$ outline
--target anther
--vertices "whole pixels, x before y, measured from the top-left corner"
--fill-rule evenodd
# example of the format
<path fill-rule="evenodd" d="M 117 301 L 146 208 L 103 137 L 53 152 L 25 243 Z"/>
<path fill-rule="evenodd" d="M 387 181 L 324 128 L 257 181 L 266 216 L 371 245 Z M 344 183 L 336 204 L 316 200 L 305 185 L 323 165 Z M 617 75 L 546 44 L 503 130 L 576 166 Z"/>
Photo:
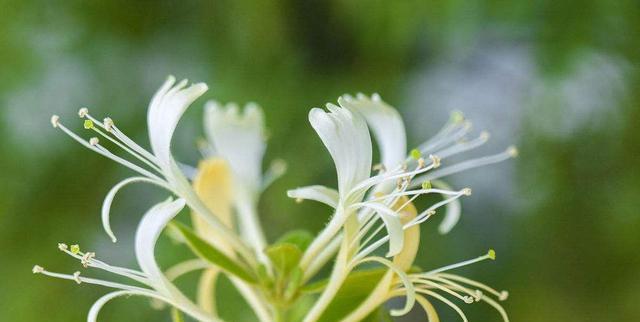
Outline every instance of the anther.
<path fill-rule="evenodd" d="M 423 188 L 421 189 L 427 190 L 432 188 L 432 185 L 430 180 L 427 180 L 423 182 L 421 186 Z"/>
<path fill-rule="evenodd" d="M 53 127 L 56 128 L 58 127 L 60 117 L 57 115 L 52 115 L 51 120 L 50 120 Z"/>
<path fill-rule="evenodd" d="M 490 138 L 490 133 L 486 131 L 482 131 L 480 134 L 480 138 L 484 140 L 486 140 Z"/>
<path fill-rule="evenodd" d="M 301 198 L 297 198 L 296 197 L 295 202 L 299 204 L 303 202 L 303 199 Z"/>
<path fill-rule="evenodd" d="M 424 158 L 420 157 L 417 162 L 418 162 L 418 169 L 422 169 L 425 165 L 425 161 Z"/>
<path fill-rule="evenodd" d="M 491 249 L 490 248 L 487 254 L 487 257 L 491 259 L 491 260 L 495 260 L 496 258 L 496 254 L 495 250 Z"/>
<path fill-rule="evenodd" d="M 83 266 L 83 267 L 87 268 L 89 266 L 91 259 L 93 259 L 95 257 L 95 253 L 93 252 L 87 252 L 82 256 L 81 263 Z"/>
<path fill-rule="evenodd" d="M 83 125 L 85 129 L 92 129 L 94 126 L 94 124 L 92 120 L 88 119 L 84 121 Z"/>
<path fill-rule="evenodd" d="M 44 268 L 38 265 L 34 265 L 32 269 L 33 274 L 38 274 L 44 272 Z"/>
<path fill-rule="evenodd" d="M 78 254 L 80 251 L 80 246 L 77 244 L 75 244 L 70 246 L 70 249 L 73 254 Z"/>
<path fill-rule="evenodd" d="M 82 282 L 80 278 L 80 273 L 81 272 L 77 271 L 73 273 L 73 277 L 74 281 L 78 284 L 81 284 Z"/>
<path fill-rule="evenodd" d="M 107 132 L 111 132 L 113 125 L 114 127 L 114 122 L 111 118 L 107 117 L 108 118 L 104 118 L 103 122 L 105 129 Z"/>
<path fill-rule="evenodd" d="M 517 157 L 518 155 L 518 150 L 515 146 L 511 146 L 507 149 L 507 153 L 512 157 Z"/>
<path fill-rule="evenodd" d="M 476 302 L 480 301 L 481 300 L 483 296 L 483 292 L 480 290 L 476 289 L 475 291 L 475 295 L 474 295 Z"/>
<path fill-rule="evenodd" d="M 83 118 L 87 115 L 89 111 L 88 112 L 88 108 L 84 107 L 83 107 L 78 110 L 78 116 L 82 118 Z"/>
<path fill-rule="evenodd" d="M 441 159 L 437 156 L 435 155 L 429 155 L 429 159 L 431 160 L 433 164 L 433 168 L 437 168 L 439 167 L 441 163 Z"/>
<path fill-rule="evenodd" d="M 68 249 L 68 245 L 63 243 L 58 243 L 58 249 L 62 251 L 66 251 Z"/>
<path fill-rule="evenodd" d="M 100 140 L 96 137 L 92 137 L 91 139 L 90 137 L 89 144 L 93 146 L 94 146 L 98 145 L 99 141 Z"/>
<path fill-rule="evenodd" d="M 427 210 L 426 214 L 428 215 L 426 216 L 431 216 L 436 214 L 436 211 L 434 210 Z"/>
<path fill-rule="evenodd" d="M 471 296 L 464 296 L 463 298 L 465 303 L 470 304 L 471 304 L 476 300 Z"/>
<path fill-rule="evenodd" d="M 500 301 L 504 301 L 508 299 L 509 295 L 509 292 L 505 290 L 504 290 L 500 292 L 499 299 Z"/>
<path fill-rule="evenodd" d="M 462 190 L 462 194 L 466 196 L 470 196 L 472 192 L 471 188 L 465 188 L 463 189 Z"/>

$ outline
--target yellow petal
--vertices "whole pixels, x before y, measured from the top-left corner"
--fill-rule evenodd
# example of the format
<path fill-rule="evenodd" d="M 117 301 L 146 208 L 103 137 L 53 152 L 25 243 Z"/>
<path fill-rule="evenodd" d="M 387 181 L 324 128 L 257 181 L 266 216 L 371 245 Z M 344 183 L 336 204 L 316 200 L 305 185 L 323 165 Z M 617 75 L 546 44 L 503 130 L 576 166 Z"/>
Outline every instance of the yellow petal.
<path fill-rule="evenodd" d="M 404 243 L 402 251 L 395 256 L 393 260 L 393 263 L 406 272 L 411 267 L 415 259 L 419 247 L 420 237 L 420 230 L 418 224 L 404 230 Z M 417 210 L 413 204 L 414 203 L 408 203 L 399 213 L 402 224 L 406 224 L 417 216 Z M 406 204 L 409 198 L 402 196 L 396 203 L 392 209 L 397 209 Z"/>
<path fill-rule="evenodd" d="M 196 193 L 211 212 L 217 216 L 220 221 L 229 227 L 233 227 L 232 208 L 232 181 L 230 169 L 227 162 L 219 158 L 211 158 L 200 162 L 197 174 L 193 181 L 193 187 Z M 216 245 L 224 250 L 229 250 L 226 242 L 216 235 L 215 231 L 199 216 L 194 213 L 192 216 L 192 222 L 195 230 L 200 236 Z"/>

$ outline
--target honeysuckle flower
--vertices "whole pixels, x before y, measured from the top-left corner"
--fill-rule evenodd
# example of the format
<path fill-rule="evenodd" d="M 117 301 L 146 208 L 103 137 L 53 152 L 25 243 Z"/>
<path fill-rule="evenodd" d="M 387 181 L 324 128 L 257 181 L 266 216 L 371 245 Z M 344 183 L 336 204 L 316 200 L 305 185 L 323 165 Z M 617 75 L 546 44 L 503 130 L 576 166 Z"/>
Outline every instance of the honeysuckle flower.
<path fill-rule="evenodd" d="M 406 259 L 404 263 L 393 263 L 376 256 L 368 256 L 385 243 L 390 243 L 386 257 L 397 255 L 404 249 L 405 231 L 428 220 L 439 207 L 447 206 L 446 216 L 440 227 L 442 234 L 450 231 L 458 220 L 460 211 L 459 198 L 472 192 L 468 187 L 455 192 L 446 183 L 436 180 L 444 176 L 471 168 L 501 161 L 516 154 L 513 147 L 501 154 L 467 161 L 437 170 L 443 159 L 479 146 L 488 140 L 488 134 L 482 132 L 478 138 L 468 141 L 464 139 L 472 125 L 463 119 L 461 113 L 454 113 L 450 122 L 433 138 L 407 154 L 404 125 L 398 112 L 386 103 L 375 93 L 371 98 L 359 93 L 356 98 L 346 95 L 338 99 L 340 106 L 327 104 L 328 113 L 316 108 L 310 112 L 310 121 L 334 160 L 338 179 L 338 190 L 317 186 L 304 187 L 289 191 L 288 195 L 293 198 L 316 200 L 335 208 L 336 212 L 325 229 L 309 248 L 301 264 L 306 265 L 305 259 L 317 261 L 319 250 L 331 245 L 338 245 L 330 240 L 343 238 L 337 227 L 344 227 L 348 216 L 357 215 L 358 227 L 348 243 L 354 250 L 349 260 L 345 261 L 342 275 L 335 274 L 333 289 L 328 287 L 307 317 L 309 321 L 320 314 L 349 271 L 364 262 L 373 260 L 386 265 L 396 272 L 404 270 L 412 264 L 413 259 Z M 402 224 L 399 214 L 419 196 L 428 193 L 438 193 L 446 197 L 442 200 L 416 215 L 410 220 Z M 370 176 L 371 154 L 371 144 L 366 125 L 368 125 L 380 147 L 381 174 Z M 401 314 L 408 312 L 415 298 L 412 288 L 408 287 L 407 304 L 404 309 L 392 313 Z M 375 240 L 384 226 L 387 233 Z M 429 163 L 423 159 L 422 155 L 429 155 Z M 382 224 L 375 228 L 378 219 L 382 220 Z M 400 199 L 406 199 L 398 206 Z"/>
<path fill-rule="evenodd" d="M 220 321 L 216 311 L 216 282 L 219 275 L 226 274 L 261 322 L 282 321 L 285 310 L 306 294 L 303 289 L 328 261 L 334 260 L 333 269 L 319 296 L 303 318 L 305 322 L 321 320 L 342 287 L 361 265 L 381 264 L 383 276 L 372 281 L 373 288 L 363 302 L 355 303 L 340 321 L 359 321 L 390 299 L 401 296 L 406 298 L 404 308 L 390 311 L 394 315 L 406 314 L 417 303 L 424 309 L 430 321 L 439 321 L 430 300 L 439 300 L 452 307 L 466 321 L 461 309 L 442 294 L 452 296 L 467 303 L 483 301 L 496 308 L 507 322 L 506 312 L 490 295 L 504 301 L 508 295 L 473 280 L 447 272 L 453 269 L 495 257 L 493 250 L 481 257 L 426 272 L 418 272 L 412 267 L 420 246 L 420 226 L 444 207 L 445 213 L 439 229 L 442 234 L 450 231 L 460 218 L 460 198 L 471 193 L 470 188 L 454 189 L 441 179 L 453 173 L 501 161 L 516 154 L 515 147 L 495 155 L 449 164 L 449 157 L 479 147 L 489 139 L 484 131 L 477 138 L 467 139 L 472 125 L 457 111 L 437 135 L 407 152 L 405 129 L 400 114 L 377 95 L 341 96 L 337 105 L 327 104 L 325 109 L 313 108 L 309 114 L 309 121 L 334 161 L 338 185 L 337 189 L 316 185 L 289 190 L 287 195 L 297 200 L 310 199 L 332 207 L 333 214 L 325 228 L 310 242 L 284 238 L 273 245 L 268 245 L 259 221 L 257 205 L 261 192 L 286 170 L 284 163 L 277 160 L 263 173 L 262 165 L 266 144 L 264 117 L 260 107 L 250 102 L 242 110 L 235 104 L 222 105 L 211 100 L 205 107 L 204 127 L 207 140 L 199 146 L 205 158 L 194 168 L 178 163 L 171 153 L 171 139 L 182 114 L 208 88 L 203 83 L 187 86 L 187 80 L 176 83 L 171 76 L 155 94 L 149 106 L 147 117 L 151 152 L 147 151 L 124 134 L 109 117 L 99 122 L 83 107 L 78 113 L 85 121 L 84 126 L 135 158 L 135 163 L 119 156 L 101 144 L 98 136 L 85 140 L 64 126 L 56 115 L 52 117 L 51 124 L 88 148 L 137 172 L 139 176 L 128 178 L 115 185 L 106 196 L 101 213 L 104 229 L 115 243 L 115 236 L 110 227 L 110 207 L 117 192 L 130 183 L 145 182 L 163 187 L 179 199 L 157 204 L 143 216 L 136 232 L 135 252 L 140 270 L 112 266 L 99 260 L 94 252 L 83 252 L 78 245 L 59 244 L 59 249 L 79 260 L 84 268 L 98 268 L 131 280 L 130 284 L 84 277 L 80 271 L 70 274 L 54 273 L 36 265 L 33 272 L 83 283 L 97 284 L 117 289 L 95 302 L 89 313 L 89 321 L 95 321 L 102 306 L 113 298 L 126 295 L 140 295 L 168 304 L 200 321 Z M 175 225 L 197 258 L 180 262 L 163 272 L 155 261 L 155 245 L 161 232 L 185 205 L 191 209 L 191 228 Z M 194 303 L 175 286 L 174 279 L 197 270 L 202 270 Z M 413 202 L 424 194 L 437 194 L 444 198 L 420 211 Z M 373 165 L 372 135 L 379 146 L 379 164 Z M 379 252 L 385 245 L 387 250 L 383 257 Z"/>
<path fill-rule="evenodd" d="M 90 115 L 87 108 L 81 108 L 78 113 L 80 117 L 85 119 L 84 125 L 85 129 L 92 130 L 141 162 L 142 166 L 127 160 L 115 154 L 101 144 L 99 137 L 92 137 L 88 141 L 82 138 L 64 126 L 57 115 L 52 116 L 51 122 L 54 127 L 58 128 L 89 149 L 115 161 L 136 172 L 142 176 L 128 178 L 115 185 L 109 192 L 105 198 L 102 209 L 102 220 L 105 231 L 111 238 L 113 242 L 118 241 L 110 226 L 110 210 L 114 197 L 122 188 L 131 183 L 142 182 L 150 183 L 163 187 L 186 201 L 208 224 L 232 246 L 234 251 L 240 252 L 248 261 L 253 258 L 251 253 L 241 240 L 210 211 L 195 194 L 190 184 L 171 154 L 171 140 L 179 120 L 189 106 L 194 101 L 208 89 L 204 83 L 198 83 L 187 87 L 188 80 L 183 80 L 176 84 L 175 78 L 171 75 L 154 95 L 149 106 L 147 115 L 149 139 L 153 154 L 146 150 L 136 143 L 122 132 L 111 118 L 106 118 L 101 122 Z"/>
<path fill-rule="evenodd" d="M 85 277 L 78 271 L 72 274 L 62 274 L 48 271 L 37 265 L 33 267 L 33 273 L 64 279 L 72 280 L 79 284 L 84 283 L 106 286 L 117 290 L 105 295 L 95 302 L 90 310 L 87 321 L 92 322 L 97 321 L 97 316 L 103 305 L 112 299 L 122 296 L 137 295 L 159 300 L 177 308 L 189 315 L 201 321 L 220 321 L 208 315 L 191 301 L 179 290 L 173 285 L 159 267 L 155 259 L 155 247 L 157 239 L 165 226 L 185 206 L 185 202 L 182 198 L 174 201 L 169 199 L 152 207 L 143 217 L 137 229 L 135 236 L 135 254 L 140 270 L 126 268 L 110 265 L 96 258 L 96 254 L 92 252 L 81 252 L 79 246 L 74 245 L 70 248 L 62 242 L 57 246 L 63 252 L 80 261 L 83 267 L 100 269 L 128 279 L 144 287 L 93 278 Z"/>

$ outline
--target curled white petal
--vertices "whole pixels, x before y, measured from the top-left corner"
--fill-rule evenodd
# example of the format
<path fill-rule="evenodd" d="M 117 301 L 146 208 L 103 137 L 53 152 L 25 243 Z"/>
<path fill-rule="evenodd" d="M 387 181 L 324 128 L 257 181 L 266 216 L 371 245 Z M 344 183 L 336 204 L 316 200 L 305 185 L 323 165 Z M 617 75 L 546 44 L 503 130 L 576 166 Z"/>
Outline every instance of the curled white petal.
<path fill-rule="evenodd" d="M 114 291 L 103 296 L 96 301 L 91 307 L 87 318 L 87 322 L 97 322 L 97 318 L 100 311 L 105 304 L 111 300 L 118 297 L 123 296 L 131 296 L 133 295 L 144 296 L 160 300 L 164 302 L 168 302 L 167 299 L 151 291 L 147 292 L 143 291 Z"/>
<path fill-rule="evenodd" d="M 143 272 L 147 274 L 151 281 L 155 282 L 155 288 L 159 290 L 164 294 L 172 294 L 173 288 L 163 274 L 155 259 L 155 245 L 163 229 L 185 205 L 184 199 L 179 199 L 172 201 L 170 199 L 154 206 L 144 215 L 137 229 L 135 239 L 135 252 L 138 263 Z"/>
<path fill-rule="evenodd" d="M 387 169 L 391 169 L 401 163 L 406 157 L 406 140 L 405 127 L 401 117 L 397 110 L 383 101 L 379 95 L 375 94 L 370 97 L 359 93 L 355 98 L 349 95 L 342 96 L 338 101 L 341 106 L 349 108 L 358 112 L 364 117 L 376 140 L 380 148 L 381 157 L 381 161 Z"/>
<path fill-rule="evenodd" d="M 188 80 L 184 80 L 174 86 L 175 78 L 170 76 L 156 93 L 150 103 L 147 116 L 149 136 L 152 149 L 159 162 L 162 167 L 167 166 L 171 161 L 170 146 L 172 137 L 179 120 L 189 105 L 204 93 L 208 89 L 207 85 L 203 83 L 199 83 L 186 87 Z"/>
<path fill-rule="evenodd" d="M 362 203 L 363 207 L 366 207 L 376 211 L 376 212 L 383 221 L 389 237 L 389 250 L 386 256 L 389 257 L 397 255 L 403 249 L 404 243 L 404 232 L 403 225 L 398 215 L 386 206 L 376 203 Z"/>
<path fill-rule="evenodd" d="M 339 197 L 339 193 L 334 189 L 319 185 L 315 185 L 313 186 L 302 187 L 286 191 L 288 196 L 288 197 L 303 200 L 301 199 L 312 200 L 317 201 L 328 205 L 333 208 L 337 208 Z"/>
<path fill-rule="evenodd" d="M 366 257 L 359 261 L 359 263 L 370 262 L 377 262 L 386 266 L 390 269 L 393 270 L 400 279 L 405 289 L 406 298 L 405 307 L 399 310 L 395 309 L 390 311 L 392 316 L 399 316 L 407 314 L 413 307 L 415 303 L 416 299 L 416 295 L 415 288 L 413 284 L 410 280 L 408 276 L 405 272 L 392 262 L 384 258 L 374 256 L 370 257 Z"/>
<path fill-rule="evenodd" d="M 452 201 L 446 204 L 446 209 L 444 218 L 440 224 L 438 228 L 439 233 L 446 234 L 450 232 L 458 222 L 461 216 L 461 205 L 459 199 L 453 199 Z M 431 182 L 433 186 L 436 187 L 448 190 L 452 189 L 449 185 L 439 180 L 435 180 Z"/>
<path fill-rule="evenodd" d="M 338 185 L 341 198 L 345 198 L 351 189 L 360 182 L 369 178 L 371 166 L 371 155 L 372 151 L 370 135 L 365 121 L 359 114 L 355 114 L 348 110 L 331 104 L 327 104 L 328 112 L 318 108 L 313 108 L 309 114 L 309 121 L 319 136 L 335 162 L 338 180 Z"/>
<path fill-rule="evenodd" d="M 117 239 L 111 228 L 110 223 L 110 212 L 111 206 L 116 194 L 125 186 L 132 183 L 141 182 L 145 182 L 154 184 L 164 186 L 157 181 L 146 177 L 132 177 L 123 180 L 117 184 L 109 191 L 104 200 L 101 211 L 101 217 L 103 226 L 105 231 L 115 244 Z"/>

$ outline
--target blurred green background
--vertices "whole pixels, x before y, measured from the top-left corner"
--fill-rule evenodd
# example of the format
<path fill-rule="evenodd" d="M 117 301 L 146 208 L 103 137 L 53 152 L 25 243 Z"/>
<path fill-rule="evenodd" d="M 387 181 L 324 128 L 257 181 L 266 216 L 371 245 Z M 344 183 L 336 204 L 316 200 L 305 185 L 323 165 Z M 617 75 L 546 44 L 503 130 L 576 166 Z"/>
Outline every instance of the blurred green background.
<path fill-rule="evenodd" d="M 497 249 L 498 261 L 468 267 L 461 273 L 512 293 L 505 305 L 513 321 L 640 321 L 640 90 L 640 4 L 636 1 L 459 1 L 230 1 L 0 1 L 0 277 L 0 321 L 83 321 L 90 306 L 106 289 L 31 275 L 34 263 L 55 271 L 74 272 L 80 264 L 56 251 L 57 242 L 78 243 L 114 264 L 134 266 L 133 232 L 142 213 L 165 195 L 147 186 L 130 187 L 114 203 L 113 224 L 121 242 L 113 245 L 101 228 L 99 213 L 102 199 L 111 186 L 130 173 L 82 147 L 49 126 L 50 114 L 59 114 L 69 127 L 82 131 L 76 109 L 87 105 L 96 117 L 110 116 L 139 142 L 146 143 L 145 109 L 151 96 L 169 73 L 210 84 L 206 99 L 243 102 L 256 101 L 265 108 L 270 137 L 267 160 L 279 157 L 289 162 L 289 173 L 266 192 L 261 202 L 262 219 L 271 240 L 293 227 L 319 231 L 329 215 L 326 208 L 312 203 L 296 204 L 285 197 L 285 189 L 314 183 L 335 184 L 333 164 L 306 120 L 308 110 L 350 92 L 380 93 L 385 100 L 399 108 L 406 120 L 410 144 L 416 145 L 437 131 L 452 109 L 463 110 L 479 130 L 488 128 L 494 140 L 477 155 L 493 153 L 514 142 L 520 149 L 520 158 L 450 178 L 455 187 L 472 186 L 474 194 L 463 202 L 463 219 L 450 235 L 438 236 L 434 222 L 423 226 L 424 239 L 418 262 L 424 268 L 438 267 L 482 254 L 490 247 Z M 133 298 L 111 302 L 100 315 L 104 321 L 169 321 L 168 312 L 151 309 L 146 300 Z M 198 157 L 194 138 L 201 136 L 202 98 L 185 114 L 174 142 L 174 151 L 180 160 L 194 165 Z M 223 314 L 229 321 L 251 321 L 238 297 L 225 291 Z M 486 305 L 464 306 L 472 321 L 500 321 L 499 316 Z M 164 264 L 184 255 L 165 238 L 159 258 Z M 397 321 L 421 321 L 423 316 L 417 311 Z M 443 321 L 457 321 L 457 316 L 443 312 Z"/>

